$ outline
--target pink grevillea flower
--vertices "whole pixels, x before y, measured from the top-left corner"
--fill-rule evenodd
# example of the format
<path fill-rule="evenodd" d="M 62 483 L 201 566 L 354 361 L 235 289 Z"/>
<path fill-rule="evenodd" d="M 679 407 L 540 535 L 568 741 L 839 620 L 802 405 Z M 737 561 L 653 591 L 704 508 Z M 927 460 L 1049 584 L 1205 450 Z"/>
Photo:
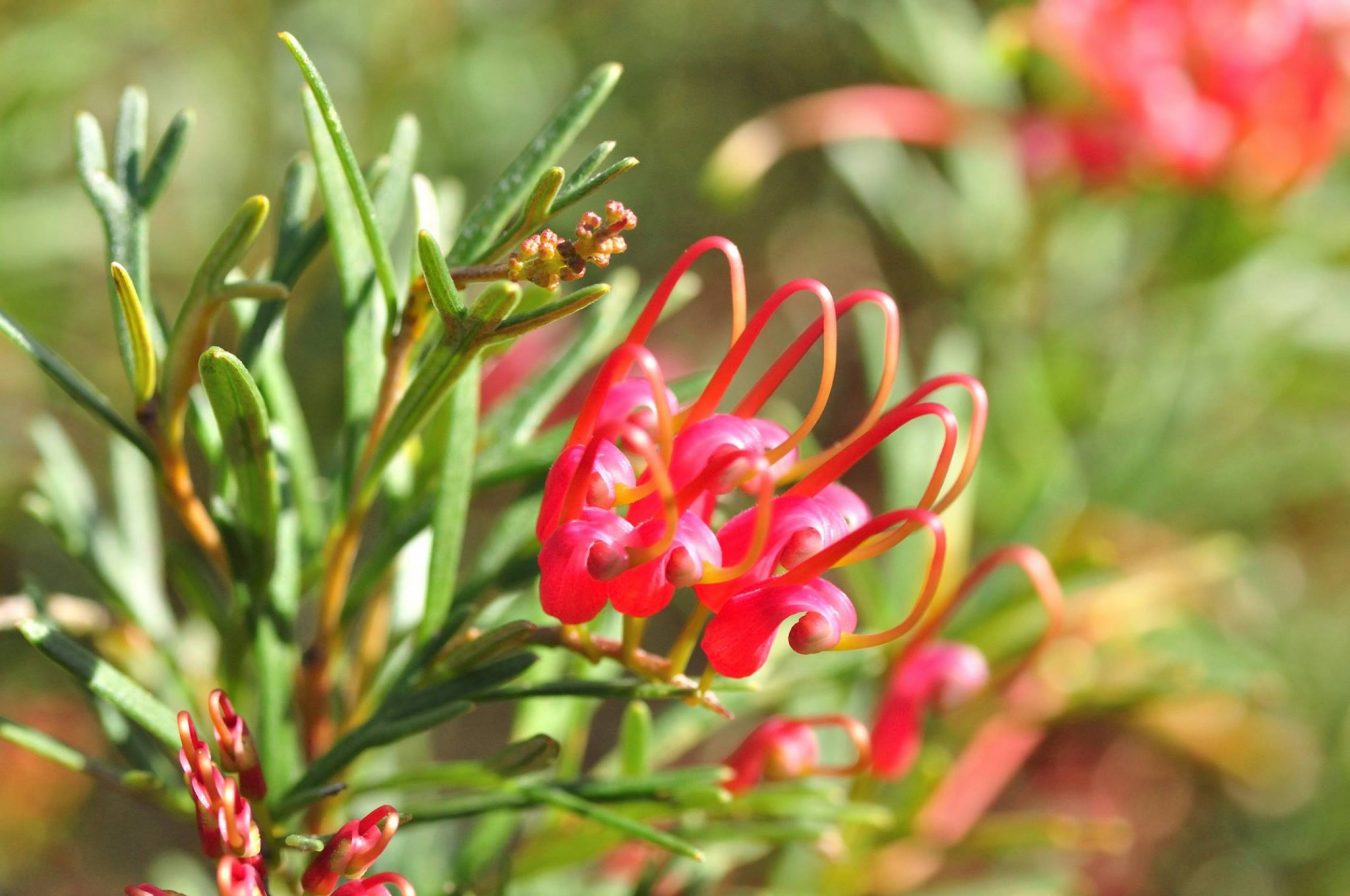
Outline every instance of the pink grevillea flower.
<path fill-rule="evenodd" d="M 1032 9 L 1005 14 L 1003 23 L 1024 32 L 1027 41 L 1062 64 L 1083 86 L 1085 96 L 1071 106 L 1035 102 L 1013 113 L 963 108 L 943 96 L 915 88 L 870 84 L 830 90 L 789 101 L 738 127 L 719 147 L 710 163 L 708 181 L 715 190 L 735 196 L 749 189 L 783 156 L 801 149 L 866 138 L 883 138 L 918 146 L 945 146 L 961 138 L 971 124 L 1002 125 L 1015 135 L 1025 168 L 1033 178 L 1068 173 L 1096 185 L 1119 182 L 1134 172 L 1161 174 L 1193 187 L 1227 186 L 1249 196 L 1272 197 L 1316 175 L 1325 167 L 1346 135 L 1350 85 L 1345 74 L 1350 21 L 1339 4 L 1310 0 L 1039 0 Z"/>
<path fill-rule="evenodd" d="M 763 781 L 789 780 L 802 777 L 832 775 L 849 776 L 866 767 L 870 756 L 869 738 L 865 726 L 853 718 L 841 714 L 807 718 L 772 717 L 759 725 L 724 762 L 733 772 L 732 778 L 723 785 L 731 793 L 743 793 Z M 856 760 L 846 765 L 831 767 L 818 766 L 820 749 L 816 731 L 817 727 L 839 727 L 856 750 Z"/>
<path fill-rule="evenodd" d="M 836 300 L 822 283 L 796 279 L 772 292 L 752 317 L 747 317 L 739 256 L 731 244 L 714 236 L 693 245 L 667 274 L 625 340 L 602 365 L 563 450 L 548 474 L 536 528 L 539 539 L 542 609 L 569 626 L 591 621 L 609 604 L 632 621 L 652 616 L 668 606 L 676 588 L 693 586 L 701 604 L 672 652 L 666 675 L 680 673 L 707 614 L 713 614 L 702 643 L 714 672 L 742 678 L 763 665 L 781 624 L 796 616 L 787 642 L 800 653 L 868 646 L 898 637 L 915 624 L 933 596 L 945 551 L 945 535 L 937 517 L 969 483 L 983 434 L 987 403 L 980 383 L 959 373 L 927 381 L 890 409 L 885 408 L 898 367 L 900 328 L 894 301 L 882 293 L 865 289 Z M 732 270 L 732 326 L 730 346 L 702 392 L 684 407 L 678 405 L 645 341 L 680 275 L 709 250 L 724 253 Z M 857 615 L 847 595 L 825 577 L 829 570 L 876 555 L 921 530 L 929 530 L 933 544 L 930 575 L 910 617 L 880 634 L 856 635 Z M 881 314 L 884 366 L 875 393 L 851 431 L 810 457 L 799 450 L 826 408 L 835 374 L 838 318 L 866 304 Z M 911 508 L 874 516 L 860 497 L 836 481 L 885 440 L 908 427 L 936 425 L 940 435 L 929 480 Z M 733 382 L 778 310 L 799 293 L 813 300 L 820 313 L 739 397 L 728 396 Z M 817 343 L 821 348 L 819 386 L 800 423 L 790 430 L 760 411 Z M 963 458 L 956 462 L 960 435 L 955 413 L 932 397 L 949 388 L 967 393 L 972 409 Z M 626 626 L 623 657 L 633 658 L 641 626 Z M 753 506 L 735 515 L 726 509 L 738 493 L 748 496 Z"/>
<path fill-rule="evenodd" d="M 329 896 L 336 890 L 342 877 L 361 878 L 387 846 L 399 827 L 399 815 L 391 805 L 382 805 L 362 818 L 343 825 L 328 841 L 320 854 L 313 859 L 301 878 L 302 891 L 309 896 Z M 390 875 L 387 880 L 397 877 Z"/>
<path fill-rule="evenodd" d="M 961 703 L 980 690 L 988 682 L 989 668 L 983 654 L 973 647 L 956 643 L 932 642 L 904 655 L 893 667 L 886 689 L 881 697 L 872 731 L 872 770 L 877 777 L 888 778 L 899 777 L 908 771 L 918 754 L 922 734 L 923 716 L 930 707 L 948 709 Z"/>
<path fill-rule="evenodd" d="M 1094 102 L 1081 117 L 1120 122 L 1140 155 L 1184 180 L 1201 184 L 1224 179 L 1251 193 L 1277 193 L 1323 168 L 1345 132 L 1347 91 L 1345 73 L 1321 4 L 1308 0 L 1040 0 L 1032 17 L 1032 39 L 1066 66 L 1093 92 Z"/>

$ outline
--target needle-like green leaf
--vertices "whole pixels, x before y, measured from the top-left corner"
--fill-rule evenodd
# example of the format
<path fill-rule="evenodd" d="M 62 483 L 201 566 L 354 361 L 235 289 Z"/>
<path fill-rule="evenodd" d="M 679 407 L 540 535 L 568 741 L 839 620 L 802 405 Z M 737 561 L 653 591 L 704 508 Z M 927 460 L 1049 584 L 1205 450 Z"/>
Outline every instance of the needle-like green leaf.
<path fill-rule="evenodd" d="M 622 72 L 622 67 L 614 62 L 598 67 L 560 108 L 467 216 L 449 255 L 448 262 L 454 266 L 486 260 L 485 255 L 509 221 L 520 212 L 522 206 L 546 170 L 551 167 L 571 144 L 607 98 Z"/>
<path fill-rule="evenodd" d="M 276 556 L 277 523 L 280 504 L 276 462 L 270 439 L 268 418 L 262 395 L 248 371 L 236 357 L 219 347 L 212 347 L 202 354 L 199 363 L 200 378 L 221 433 L 225 457 L 236 484 L 237 502 L 234 524 L 240 555 L 237 559 L 257 598 L 265 594 Z"/>
<path fill-rule="evenodd" d="M 0 332 L 32 359 L 47 376 L 78 404 L 127 440 L 153 462 L 157 459 L 154 449 L 146 435 L 126 420 L 114 410 L 109 401 L 99 390 L 58 355 L 36 340 L 5 313 L 0 311 Z"/>
<path fill-rule="evenodd" d="M 39 619 L 24 619 L 17 623 L 18 629 L 31 644 L 82 682 L 91 693 L 106 700 L 127 717 L 140 725 L 169 749 L 176 750 L 180 746 L 175 713 L 133 680 L 59 631 L 49 622 Z"/>
<path fill-rule="evenodd" d="M 392 318 L 399 295 L 390 248 L 381 233 L 377 222 L 375 205 L 366 184 L 354 151 L 342 127 L 339 116 L 327 87 L 313 62 L 295 37 L 285 31 L 278 35 L 293 55 L 310 90 L 310 94 L 320 114 L 320 119 L 330 139 L 365 236 L 374 268 L 376 278 L 383 292 L 388 315 Z"/>

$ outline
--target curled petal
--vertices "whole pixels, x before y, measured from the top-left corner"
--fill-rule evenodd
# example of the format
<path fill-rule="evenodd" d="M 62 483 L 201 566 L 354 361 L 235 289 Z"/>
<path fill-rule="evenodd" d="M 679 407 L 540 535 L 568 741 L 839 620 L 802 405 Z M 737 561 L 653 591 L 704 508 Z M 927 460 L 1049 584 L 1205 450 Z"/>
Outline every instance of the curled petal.
<path fill-rule="evenodd" d="M 804 584 L 767 584 L 735 595 L 728 599 L 707 626 L 702 641 L 703 649 L 716 673 L 733 678 L 744 678 L 758 670 L 766 660 L 779 627 L 787 618 L 802 615 L 789 633 L 790 647 L 800 653 L 812 653 L 831 649 L 843 633 L 854 631 L 857 624 L 856 611 L 846 594 L 827 580 L 816 579 Z"/>
<path fill-rule="evenodd" d="M 599 429 L 616 422 L 631 422 L 654 436 L 657 431 L 657 399 L 651 382 L 645 377 L 632 377 L 619 382 L 606 391 L 594 428 Z M 678 410 L 678 402 L 673 392 L 667 387 L 664 391 L 664 408 L 670 416 Z"/>
<path fill-rule="evenodd" d="M 880 702 L 872 733 L 874 774 L 883 778 L 899 777 L 908 771 L 918 754 L 922 738 L 923 715 L 931 707 L 950 708 L 969 698 L 988 682 L 989 667 L 982 653 L 970 645 L 937 642 L 925 644 L 903 657 L 894 667 L 886 690 Z"/>
<path fill-rule="evenodd" d="M 669 603 L 676 587 L 684 587 L 694 584 L 702 574 L 706 565 L 719 565 L 722 559 L 721 548 L 712 530 L 692 512 L 681 514 L 674 539 L 665 553 L 655 559 L 629 569 L 609 583 L 609 599 L 617 610 L 627 616 L 646 617 L 657 613 Z M 633 532 L 631 542 L 641 545 L 652 545 L 664 536 L 666 523 L 664 519 L 652 519 L 641 524 Z"/>
<path fill-rule="evenodd" d="M 633 527 L 626 520 L 609 511 L 587 507 L 581 519 L 570 521 L 552 533 L 544 543 L 539 556 L 541 605 L 543 610 L 566 624 L 578 624 L 593 619 L 603 608 L 611 593 L 612 579 L 627 567 L 627 539 Z"/>
<path fill-rule="evenodd" d="M 732 793 L 744 792 L 763 780 L 784 780 L 804 776 L 817 765 L 819 753 L 819 745 L 816 735 L 810 726 L 802 722 L 782 717 L 772 717 L 756 728 L 723 763 L 733 771 L 733 777 L 723 786 Z"/>
<path fill-rule="evenodd" d="M 856 524 L 850 524 L 849 518 L 867 514 L 867 509 L 859 498 L 842 485 L 832 485 L 817 496 L 786 495 L 773 500 L 768 536 L 763 551 L 744 575 L 726 582 L 699 586 L 696 590 L 701 601 L 716 613 L 732 595 L 767 580 L 778 566 L 792 568 L 850 531 Z M 738 514 L 721 527 L 717 536 L 725 562 L 741 562 L 754 539 L 756 510 L 752 508 Z"/>
<path fill-rule="evenodd" d="M 595 446 L 591 470 L 580 475 L 588 475 L 585 487 L 585 504 L 605 509 L 614 506 L 616 485 L 634 486 L 636 478 L 632 465 L 625 454 L 612 442 L 601 440 Z M 587 449 L 586 445 L 574 445 L 565 449 L 550 469 L 545 485 L 536 531 L 542 541 L 563 521 L 558 518 Z"/>
<path fill-rule="evenodd" d="M 680 504 L 706 520 L 710 518 L 717 496 L 728 493 L 740 485 L 751 491 L 757 487 L 757 476 L 743 482 L 754 465 L 755 458 L 761 458 L 774 443 L 766 444 L 764 435 L 773 433 L 772 426 L 727 414 L 719 414 L 699 420 L 683 429 L 675 439 L 669 469 L 670 482 L 680 497 Z M 658 495 L 648 495 L 634 504 L 629 515 L 633 520 L 644 520 L 660 513 L 661 501 Z"/>

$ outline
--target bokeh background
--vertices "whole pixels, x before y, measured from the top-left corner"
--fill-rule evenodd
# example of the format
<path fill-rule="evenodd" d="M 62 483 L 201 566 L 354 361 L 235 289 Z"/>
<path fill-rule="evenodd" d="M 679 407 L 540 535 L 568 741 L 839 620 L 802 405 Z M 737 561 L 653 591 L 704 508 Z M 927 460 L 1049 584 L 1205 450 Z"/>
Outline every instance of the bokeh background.
<path fill-rule="evenodd" d="M 1054 97 L 1086 102 L 1017 39 L 1018 4 L 948 0 L 762 0 L 304 3 L 0 0 L 0 305 L 119 400 L 125 397 L 106 307 L 101 232 L 72 171 L 71 117 L 86 108 L 107 124 L 125 84 L 143 84 L 150 96 L 152 133 L 184 105 L 197 110 L 196 131 L 151 227 L 153 278 L 159 296 L 181 295 L 216 228 L 245 195 L 276 192 L 284 163 L 305 145 L 294 66 L 273 32 L 295 32 L 322 67 L 359 153 L 382 149 L 399 113 L 415 111 L 424 129 L 420 170 L 457 179 L 475 197 L 591 66 L 617 59 L 626 74 L 593 130 L 643 162 L 610 191 L 642 218 L 625 260 L 650 281 L 694 238 L 717 231 L 736 240 L 748 260 L 753 293 L 795 276 L 818 276 L 836 291 L 882 285 L 902 303 L 914 365 L 953 359 L 984 377 L 994 410 L 971 523 L 977 545 L 1022 539 L 1045 547 L 1090 610 L 1060 662 L 1079 707 L 1044 746 L 1007 801 L 1123 815 L 1137 822 L 1133 844 L 1106 855 L 1069 844 L 1061 876 L 1016 878 L 1017 893 L 1328 894 L 1350 893 L 1350 624 L 1344 585 L 1350 572 L 1350 167 L 1337 158 L 1277 195 L 1256 197 L 1218 185 L 1132 175 L 1103 186 L 1080 178 L 1029 179 L 1012 129 L 991 128 L 953 148 L 917 150 L 880 138 L 791 155 L 734 198 L 707 190 L 707 161 L 737 125 L 802 94 L 858 83 L 915 84 L 1013 117 Z M 83 781 L 0 747 L 0 893 L 90 893 L 139 876 L 163 846 L 190 837 L 130 801 L 86 791 Z M 27 571 L 77 594 L 84 583 L 22 506 L 35 458 L 32 424 L 45 414 L 64 422 L 99 466 L 94 426 L 68 407 L 19 353 L 0 347 L 0 594 L 18 590 Z M 97 749 L 98 730 L 66 683 L 0 632 L 0 711 Z M 336 343 L 337 325 L 324 305 L 302 292 L 287 313 L 309 337 L 292 350 L 313 371 Z M 334 425 L 340 399 L 331 378 L 299 382 L 317 430 Z"/>

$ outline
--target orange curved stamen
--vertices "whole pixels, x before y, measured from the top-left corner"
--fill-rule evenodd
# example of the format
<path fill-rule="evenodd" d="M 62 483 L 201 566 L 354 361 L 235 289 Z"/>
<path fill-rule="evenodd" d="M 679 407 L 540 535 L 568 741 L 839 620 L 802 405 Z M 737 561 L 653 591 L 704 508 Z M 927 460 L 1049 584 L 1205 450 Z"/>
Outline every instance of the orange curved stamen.
<path fill-rule="evenodd" d="M 864 303 L 874 304 L 883 314 L 883 366 L 871 404 L 863 417 L 849 433 L 821 452 L 795 466 L 786 479 L 794 474 L 803 475 L 816 465 L 823 464 L 840 451 L 848 443 L 859 437 L 879 419 L 890 396 L 899 368 L 901 337 L 901 323 L 898 309 L 892 297 L 880 290 L 857 290 L 836 302 L 836 315 L 841 318 L 855 307 Z M 773 383 L 760 401 L 765 401 L 822 331 L 818 319 L 774 365 L 765 378 Z M 748 409 L 749 395 L 746 400 L 735 412 L 751 414 L 758 410 L 758 405 Z"/>
<path fill-rule="evenodd" d="M 1062 589 L 1048 560 L 1040 551 L 1025 545 L 1010 545 L 998 549 L 983 558 L 965 577 L 952 596 L 917 630 L 905 649 L 907 654 L 937 634 L 963 602 L 968 599 L 977 586 L 997 569 L 1007 564 L 1017 565 L 1025 573 L 1047 615 L 1047 625 L 1036 646 L 1022 662 L 1031 660 L 1062 627 L 1064 603 Z"/>
<path fill-rule="evenodd" d="M 988 414 L 988 399 L 986 390 L 979 380 L 967 374 L 953 373 L 932 378 L 922 383 L 902 402 L 900 406 L 908 406 L 916 403 L 945 387 L 956 386 L 967 390 L 971 401 L 971 417 L 962 465 L 952 483 L 943 496 L 933 504 L 934 512 L 941 512 L 950 506 L 963 492 L 973 475 L 986 427 Z"/>
<path fill-rule="evenodd" d="M 635 364 L 650 384 L 657 418 L 658 439 L 664 457 L 669 458 L 673 452 L 674 420 L 666 401 L 667 391 L 665 380 L 655 356 L 645 346 L 635 343 L 626 343 L 616 348 L 605 361 L 597 375 L 566 443 L 567 448 L 579 444 L 590 438 L 608 393 Z"/>
<path fill-rule="evenodd" d="M 759 476 L 759 484 L 755 507 L 755 524 L 745 552 L 739 561 L 730 566 L 717 566 L 707 563 L 698 584 L 719 584 L 739 578 L 749 572 L 764 551 L 770 533 L 774 492 L 774 483 L 768 472 L 769 464 L 762 458 L 758 458 L 750 476 Z"/>
<path fill-rule="evenodd" d="M 795 721 L 813 727 L 838 727 L 843 732 L 855 749 L 856 757 L 854 763 L 835 766 L 816 766 L 804 773 L 809 776 L 851 776 L 871 765 L 871 738 L 868 729 L 859 720 L 843 714 L 831 715 L 800 718 Z"/>
<path fill-rule="evenodd" d="M 932 474 L 923 494 L 915 506 L 922 508 L 933 507 L 950 468 L 957 441 L 957 421 L 952 411 L 944 405 L 926 402 L 912 404 L 902 403 L 892 408 L 880 417 L 877 422 L 859 437 L 837 448 L 837 452 L 822 463 L 814 463 L 814 458 L 806 462 L 809 472 L 788 489 L 786 494 L 814 495 L 827 485 L 837 480 L 882 441 L 907 424 L 924 416 L 934 416 L 943 427 L 943 442 Z"/>
<path fill-rule="evenodd" d="M 837 359 L 837 330 L 833 299 L 827 287 L 815 280 L 803 278 L 791 281 L 775 290 L 763 303 L 720 363 L 697 400 L 679 416 L 678 426 L 682 428 L 712 415 L 728 389 L 733 379 L 771 318 L 786 301 L 800 292 L 808 292 L 815 296 L 821 305 L 821 323 L 824 335 L 821 377 L 815 400 L 801 424 L 785 441 L 767 453 L 771 462 L 785 455 L 804 439 L 824 411 L 832 387 Z"/>
<path fill-rule="evenodd" d="M 720 236 L 710 236 L 699 240 L 686 249 L 671 267 L 657 287 L 626 338 L 625 343 L 643 343 L 658 321 L 677 282 L 701 256 L 711 251 L 720 251 L 725 257 L 729 266 L 732 313 L 731 344 L 735 344 L 745 326 L 747 305 L 744 267 L 738 248 L 730 241 Z"/>

